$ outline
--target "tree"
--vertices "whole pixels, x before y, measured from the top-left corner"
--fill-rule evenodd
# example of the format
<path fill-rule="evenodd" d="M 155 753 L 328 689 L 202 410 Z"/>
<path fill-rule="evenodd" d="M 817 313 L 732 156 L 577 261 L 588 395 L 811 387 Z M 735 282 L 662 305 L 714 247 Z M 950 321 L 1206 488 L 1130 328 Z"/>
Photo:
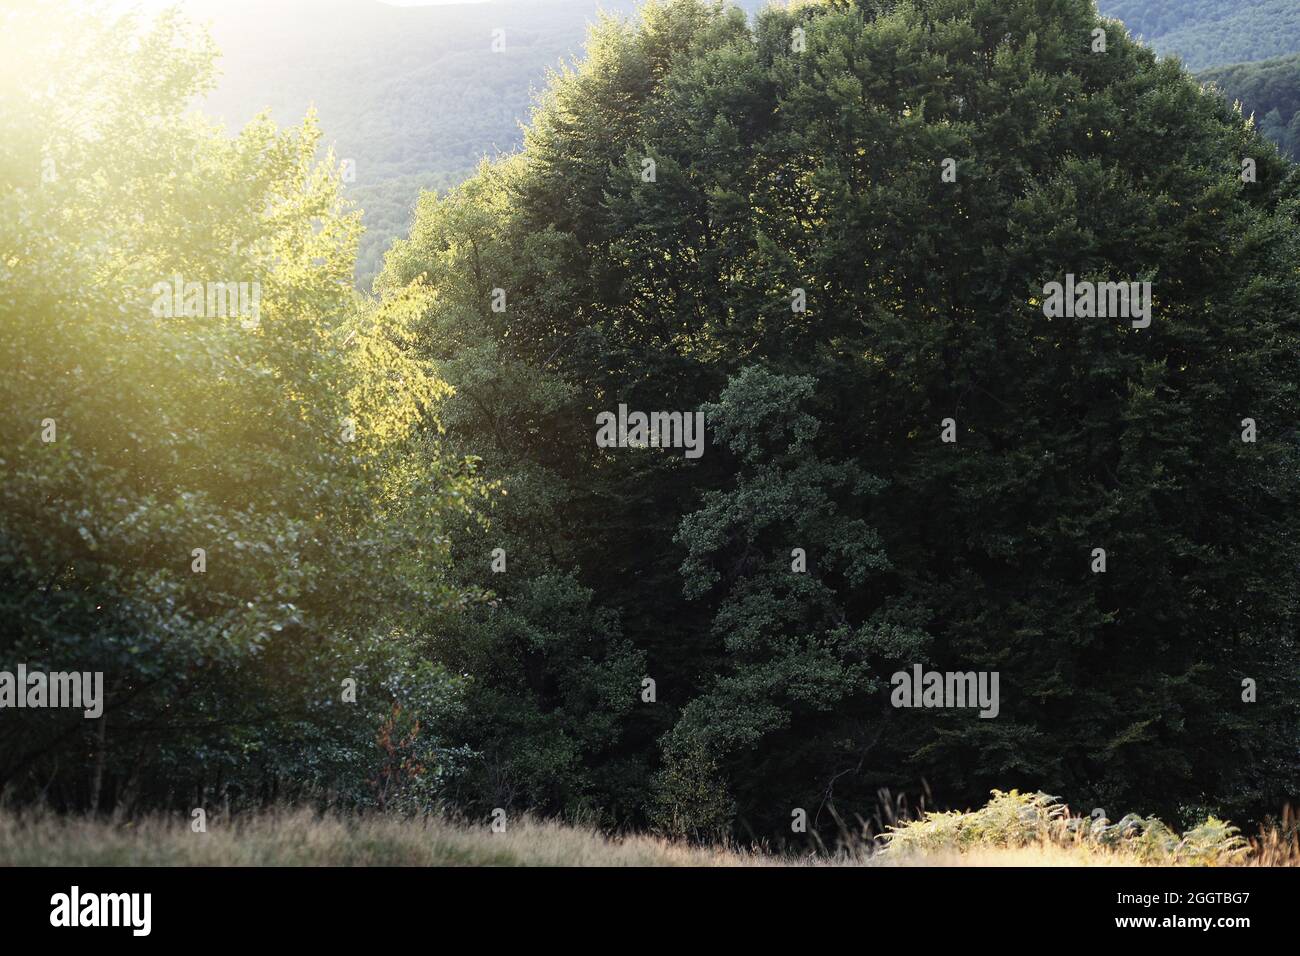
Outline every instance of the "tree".
<path fill-rule="evenodd" d="M 0 348 L 4 357 L 0 445 L 6 476 L 0 495 L 0 669 L 103 673 L 103 717 L 95 721 L 67 709 L 7 710 L 0 733 L 0 784 L 19 799 L 41 796 L 66 807 L 182 804 L 214 797 L 261 799 L 314 787 L 361 800 L 381 755 L 373 739 L 395 701 L 424 720 L 453 706 L 457 682 L 420 654 L 429 626 L 463 599 L 444 572 L 449 544 L 442 528 L 476 493 L 471 471 L 440 448 L 435 412 L 448 390 L 407 347 L 417 290 L 393 298 L 379 311 L 362 310 L 348 287 L 358 226 L 339 198 L 337 169 L 314 159 L 319 134 L 311 123 L 285 133 L 258 119 L 233 138 L 183 114 L 189 100 L 209 84 L 213 51 L 172 16 L 97 25 L 74 10 L 21 5 L 4 13 L 5 101 L 0 123 Z M 440 746 L 426 730 L 423 747 Z"/>
<path fill-rule="evenodd" d="M 588 764 L 636 763 L 659 733 L 666 753 L 658 811 L 672 817 L 674 784 L 710 827 L 732 807 L 736 831 L 771 835 L 795 798 L 864 811 L 880 785 L 915 791 L 927 781 L 942 802 L 979 802 L 991 787 L 1044 788 L 1073 802 L 1176 814 L 1198 804 L 1238 816 L 1275 807 L 1297 784 L 1296 640 L 1297 454 L 1292 414 L 1298 376 L 1295 175 L 1227 105 L 1078 0 L 1047 5 L 1031 0 L 839 0 L 766 11 L 751 28 L 737 12 L 690 0 L 648 5 L 639 26 L 607 21 L 594 32 L 585 62 L 553 81 L 527 130 L 525 151 L 423 209 L 380 280 L 391 291 L 424 272 L 437 300 L 471 301 L 483 320 L 457 328 L 444 304 L 423 345 L 431 357 L 454 355 L 458 341 L 504 365 L 476 420 L 448 426 L 458 448 L 512 455 L 483 469 L 503 481 L 540 461 L 552 480 L 545 505 L 522 507 L 515 528 L 545 514 L 555 564 L 613 612 L 659 687 L 656 706 L 633 709 L 608 752 L 580 745 Z M 695 462 L 673 449 L 594 448 L 594 414 L 617 408 L 710 411 L 711 443 Z M 890 671 L 906 662 L 941 670 L 1001 673 L 1000 715 L 890 708 Z M 1071 274 L 1083 281 L 1152 282 L 1153 320 L 1049 318 L 1043 311 L 1048 284 Z M 532 389 L 564 397 L 542 417 L 515 411 Z M 795 583 L 776 560 L 805 546 L 811 572 Z M 508 291 L 505 313 L 484 312 L 492 288 Z M 591 799 L 623 807 L 623 792 L 596 789 Z M 1263 425 L 1254 444 L 1241 441 L 1244 417 Z M 469 667 L 481 689 L 505 672 Z M 1242 157 L 1257 158 L 1256 182 L 1241 181 Z M 1094 548 L 1108 552 L 1107 573 L 1092 573 Z M 1259 682 L 1258 700 L 1242 700 L 1244 678 Z M 1106 52 L 1092 52 L 1097 27 L 1107 31 Z"/>
<path fill-rule="evenodd" d="M 899 608 L 882 605 L 877 592 L 890 566 L 879 535 L 862 518 L 885 485 L 854 462 L 828 463 L 818 457 L 816 439 L 822 422 L 799 408 L 812 395 L 813 379 L 777 376 L 753 366 L 736 375 L 704 414 L 736 469 L 732 487 L 704 492 L 700 510 L 683 518 L 677 540 L 688 549 L 682 573 L 690 599 L 720 594 L 712 631 L 727 653 L 713 684 L 688 704 L 666 741 L 668 773 L 659 782 L 659 803 L 675 808 L 681 788 L 701 785 L 684 769 L 708 754 L 713 772 L 728 782 L 723 792 L 751 811 L 749 825 L 759 832 L 778 832 L 794 808 L 820 806 L 833 796 L 834 784 L 823 772 L 837 763 L 860 775 L 885 724 L 884 674 L 928 651 L 929 635 L 909 625 Z"/>

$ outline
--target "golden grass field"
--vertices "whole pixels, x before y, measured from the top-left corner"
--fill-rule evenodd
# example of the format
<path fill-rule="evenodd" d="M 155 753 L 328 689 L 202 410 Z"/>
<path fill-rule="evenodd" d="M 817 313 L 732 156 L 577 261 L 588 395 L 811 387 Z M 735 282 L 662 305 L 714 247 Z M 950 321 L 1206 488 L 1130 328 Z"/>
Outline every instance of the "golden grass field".
<path fill-rule="evenodd" d="M 877 844 L 859 843 L 856 848 L 807 853 L 763 852 L 723 846 L 697 846 L 645 834 L 607 835 L 593 829 L 526 818 L 510 821 L 505 832 L 431 816 L 405 817 L 375 813 L 354 815 L 287 809 L 208 819 L 206 832 L 194 833 L 187 818 L 154 816 L 132 821 L 57 815 L 49 813 L 0 811 L 0 866 L 373 866 L 818 866 L 1123 866 L 1167 864 L 1300 866 L 1294 828 L 1288 841 L 1277 829 L 1226 854 L 1154 857 L 1137 846 L 1103 846 L 1073 837 L 1063 841 L 1048 835 L 1006 838 L 986 830 L 964 847 L 943 837 L 954 821 L 973 820 L 986 810 L 970 814 L 934 814 L 914 831 L 936 845 L 882 848 Z"/>

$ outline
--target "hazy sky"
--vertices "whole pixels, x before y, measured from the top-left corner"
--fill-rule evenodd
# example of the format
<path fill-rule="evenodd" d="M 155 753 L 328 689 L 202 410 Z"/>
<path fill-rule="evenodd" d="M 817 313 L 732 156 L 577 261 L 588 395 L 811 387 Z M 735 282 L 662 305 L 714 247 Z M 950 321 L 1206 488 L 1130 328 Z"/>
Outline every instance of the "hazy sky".
<path fill-rule="evenodd" d="M 157 10 L 172 6 L 178 6 L 184 8 L 195 6 L 197 0 L 110 0 L 108 6 L 127 9 L 135 7 L 151 10 Z M 394 6 L 414 6 L 457 5 L 473 3 L 486 3 L 492 0 L 376 0 L 379 2 Z M 316 4 L 325 5 L 336 4 L 339 0 L 260 0 L 263 5 L 291 5 Z"/>
<path fill-rule="evenodd" d="M 93 9 L 106 10 L 115 15 L 132 11 L 142 11 L 150 15 L 169 7 L 178 7 L 193 16 L 204 18 L 211 15 L 214 3 L 225 5 L 222 0 L 73 0 Z M 372 0 L 389 6 L 404 7 L 461 5 L 490 3 L 494 0 Z M 335 7 L 348 0 L 255 0 L 258 7 L 291 6 L 300 8 L 306 6 Z M 250 0 L 240 0 L 239 6 L 246 7 L 250 5 Z"/>

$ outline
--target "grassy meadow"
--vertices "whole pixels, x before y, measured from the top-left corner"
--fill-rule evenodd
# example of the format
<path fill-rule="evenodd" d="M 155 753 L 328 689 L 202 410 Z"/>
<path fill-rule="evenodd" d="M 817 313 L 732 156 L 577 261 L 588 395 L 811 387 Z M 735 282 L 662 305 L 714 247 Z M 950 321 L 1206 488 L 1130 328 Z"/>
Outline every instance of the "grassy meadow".
<path fill-rule="evenodd" d="M 1300 865 L 1295 823 L 1290 817 L 1248 841 L 1227 825 L 1211 820 L 1179 836 L 1158 821 L 1130 818 L 1110 826 L 1072 815 L 1049 797 L 998 792 L 986 807 L 968 813 L 932 813 L 891 826 L 883 839 L 867 840 L 846 833 L 839 846 L 794 850 L 696 844 L 644 833 L 604 833 L 595 828 L 525 817 L 508 822 L 504 831 L 435 815 L 347 814 L 290 808 L 208 818 L 205 832 L 196 832 L 184 817 L 153 815 L 134 820 L 61 815 L 37 811 L 0 811 L 0 866 L 597 866 L 608 867 L 861 866 L 1293 866 Z"/>

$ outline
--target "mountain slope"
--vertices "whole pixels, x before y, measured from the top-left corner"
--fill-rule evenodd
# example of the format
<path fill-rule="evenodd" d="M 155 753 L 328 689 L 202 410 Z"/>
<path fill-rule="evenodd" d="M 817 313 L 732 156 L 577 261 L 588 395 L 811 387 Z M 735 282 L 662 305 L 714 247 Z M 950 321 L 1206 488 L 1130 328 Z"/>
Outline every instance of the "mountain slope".
<path fill-rule="evenodd" d="M 616 16 L 632 16 L 641 0 L 503 0 L 450 6 L 396 7 L 371 0 L 293 0 L 286 4 L 265 4 L 255 0 L 195 0 L 187 9 L 210 25 L 223 54 L 221 83 L 202 107 L 236 128 L 265 108 L 282 124 L 294 123 L 315 106 L 325 137 L 340 159 L 352 160 L 349 193 L 365 212 L 366 235 L 362 239 L 357 268 L 358 284 L 367 288 L 392 240 L 407 231 L 414 202 L 422 189 L 445 189 L 466 178 L 481 158 L 515 150 L 522 144 L 520 125 L 530 114 L 533 92 L 543 86 L 548 72 L 582 54 L 587 28 L 601 9 Z M 1102 13 L 1119 18 L 1161 53 L 1178 53 L 1194 70 L 1300 51 L 1300 4 L 1294 0 L 1100 0 Z M 769 0 L 741 0 L 736 4 L 752 14 Z M 504 30 L 504 51 L 492 52 L 493 30 Z M 1279 138 L 1293 114 L 1282 109 Z"/>
<path fill-rule="evenodd" d="M 1190 69 L 1197 70 L 1238 62 L 1258 60 L 1300 52 L 1300 4 L 1293 0 L 1099 0 L 1100 13 L 1123 20 L 1130 32 L 1163 55 L 1176 54 Z"/>
<path fill-rule="evenodd" d="M 1256 123 L 1264 134 L 1293 159 L 1300 158 L 1300 54 L 1254 63 L 1240 63 L 1203 72 L 1198 76 L 1202 81 L 1212 83 L 1231 101 L 1239 101 L 1246 115 L 1254 114 Z"/>
<path fill-rule="evenodd" d="M 411 208 L 421 189 L 449 187 L 466 177 L 482 157 L 518 149 L 522 139 L 520 124 L 529 117 L 533 92 L 543 86 L 547 72 L 582 54 L 588 25 L 596 19 L 598 9 L 620 16 L 631 15 L 638 0 L 493 0 L 489 3 L 401 8 L 369 0 L 309 0 L 273 5 L 251 0 L 203 0 L 188 7 L 198 21 L 209 21 L 222 55 L 220 84 L 202 107 L 235 128 L 266 108 L 280 124 L 296 123 L 314 105 L 326 137 L 340 159 L 350 159 L 355 177 L 348 190 L 364 210 L 367 233 L 362 241 L 357 271 L 363 287 L 378 269 L 386 246 L 409 225 Z M 503 30 L 504 50 L 493 52 L 495 30 Z M 763 0 L 746 0 L 739 6 L 755 11 Z"/>

